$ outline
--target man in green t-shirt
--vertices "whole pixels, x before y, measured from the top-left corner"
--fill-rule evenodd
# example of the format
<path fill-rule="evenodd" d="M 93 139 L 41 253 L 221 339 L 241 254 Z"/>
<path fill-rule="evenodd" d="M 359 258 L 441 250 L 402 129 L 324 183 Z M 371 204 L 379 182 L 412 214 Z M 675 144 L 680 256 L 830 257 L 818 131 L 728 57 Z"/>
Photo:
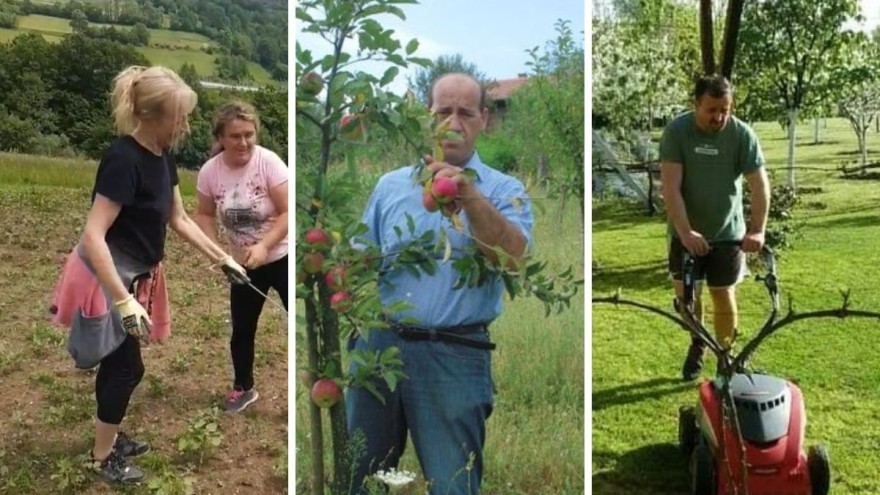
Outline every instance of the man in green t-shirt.
<path fill-rule="evenodd" d="M 725 77 L 715 75 L 702 77 L 696 82 L 694 110 L 679 115 L 665 127 L 660 144 L 661 180 L 669 227 L 669 269 L 673 276 L 676 295 L 680 300 L 683 296 L 682 265 L 684 250 L 696 257 L 695 280 L 706 282 L 712 299 L 716 337 L 723 346 L 731 347 L 737 326 L 735 287 L 745 274 L 745 252 L 758 252 L 763 248 L 769 201 L 769 182 L 757 136 L 748 125 L 731 115 L 732 87 Z M 703 369 L 704 344 L 693 338 L 681 372 L 685 381 L 695 380 Z M 742 200 L 742 176 L 748 181 L 751 194 L 751 217 L 748 229 L 744 218 Z M 699 284 L 695 303 L 697 317 L 703 319 Z"/>

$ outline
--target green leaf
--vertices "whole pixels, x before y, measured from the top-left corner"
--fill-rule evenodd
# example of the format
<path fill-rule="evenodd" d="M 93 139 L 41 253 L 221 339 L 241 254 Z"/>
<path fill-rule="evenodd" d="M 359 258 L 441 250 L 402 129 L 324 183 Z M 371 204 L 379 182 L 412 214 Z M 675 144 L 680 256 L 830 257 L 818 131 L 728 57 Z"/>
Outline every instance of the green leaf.
<path fill-rule="evenodd" d="M 391 392 L 395 391 L 397 383 L 397 375 L 393 372 L 386 372 L 383 376 Z"/>
<path fill-rule="evenodd" d="M 352 352 L 349 357 L 354 363 L 359 364 L 363 366 L 367 366 L 367 362 L 364 358 L 361 352 Z"/>
<path fill-rule="evenodd" d="M 474 180 L 479 178 L 478 173 L 473 169 L 467 168 L 462 171 L 461 174 L 465 176 L 470 180 Z"/>
<path fill-rule="evenodd" d="M 527 267 L 526 272 L 526 277 L 531 277 L 540 272 L 544 268 L 544 264 L 540 262 L 535 262 Z"/>
<path fill-rule="evenodd" d="M 443 134 L 443 139 L 446 140 L 456 142 L 461 142 L 464 140 L 462 136 L 459 132 L 453 131 L 448 131 Z"/>
<path fill-rule="evenodd" d="M 407 62 L 402 56 L 395 53 L 389 53 L 386 57 L 387 61 L 395 64 L 400 66 L 407 67 Z"/>
<path fill-rule="evenodd" d="M 413 38 L 413 39 L 409 41 L 405 49 L 407 57 L 408 56 L 415 52 L 418 48 L 419 46 L 419 42 L 417 38 Z"/>
<path fill-rule="evenodd" d="M 436 275 L 437 267 L 435 260 L 432 258 L 426 258 L 421 268 L 430 276 Z"/>
<path fill-rule="evenodd" d="M 315 21 L 304 9 L 300 8 L 296 8 L 295 14 L 297 19 L 304 21 L 308 23 L 315 23 Z"/>
<path fill-rule="evenodd" d="M 402 9 L 395 7 L 388 6 L 387 9 L 388 9 L 388 13 L 390 13 L 405 21 L 406 17 Z"/>
<path fill-rule="evenodd" d="M 419 57 L 409 57 L 408 62 L 424 67 L 430 67 L 433 65 L 433 61 L 431 59 Z"/>
<path fill-rule="evenodd" d="M 415 306 L 409 302 L 405 300 L 400 300 L 402 301 L 397 301 L 387 307 L 386 311 L 391 314 L 396 313 L 407 311 L 415 308 Z M 386 323 L 385 328 L 389 327 Z"/>
<path fill-rule="evenodd" d="M 392 346 L 385 349 L 380 355 L 379 362 L 384 364 L 391 360 L 395 359 L 400 353 L 400 349 L 394 346 Z"/>
<path fill-rule="evenodd" d="M 391 83 L 395 79 L 399 72 L 399 67 L 393 66 L 387 69 L 383 75 L 380 82 L 380 86 L 385 86 Z"/>
<path fill-rule="evenodd" d="M 412 235 L 414 236 L 415 232 L 415 223 L 413 217 L 408 213 L 406 213 L 406 217 L 408 232 Z"/>
<path fill-rule="evenodd" d="M 502 276 L 502 280 L 504 284 L 505 288 L 512 301 L 516 294 L 513 285 L 512 277 L 505 273 Z"/>
<path fill-rule="evenodd" d="M 452 246 L 450 241 L 448 237 L 444 235 L 444 240 L 443 238 L 445 244 L 444 253 L 443 257 L 442 262 L 445 263 L 451 258 L 452 252 Z"/>

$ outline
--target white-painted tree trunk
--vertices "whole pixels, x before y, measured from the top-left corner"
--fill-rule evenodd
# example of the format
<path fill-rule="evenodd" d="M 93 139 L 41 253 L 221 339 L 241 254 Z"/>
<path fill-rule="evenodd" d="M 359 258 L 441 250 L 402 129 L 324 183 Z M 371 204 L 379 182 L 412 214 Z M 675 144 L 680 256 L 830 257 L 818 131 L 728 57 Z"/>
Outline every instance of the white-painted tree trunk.
<path fill-rule="evenodd" d="M 819 144 L 820 142 L 820 128 L 819 124 L 820 120 L 820 117 L 816 116 L 814 120 L 814 135 L 813 144 Z"/>
<path fill-rule="evenodd" d="M 864 167 L 867 165 L 867 146 L 866 142 L 867 136 L 867 132 L 870 126 L 870 121 L 864 122 L 859 131 L 859 145 L 861 166 Z M 863 173 L 865 170 L 863 167 Z"/>
<path fill-rule="evenodd" d="M 795 150 L 796 130 L 798 109 L 790 109 L 788 112 L 788 178 L 787 183 L 788 187 L 795 188 L 795 183 L 794 164 L 795 158 L 794 156 Z"/>

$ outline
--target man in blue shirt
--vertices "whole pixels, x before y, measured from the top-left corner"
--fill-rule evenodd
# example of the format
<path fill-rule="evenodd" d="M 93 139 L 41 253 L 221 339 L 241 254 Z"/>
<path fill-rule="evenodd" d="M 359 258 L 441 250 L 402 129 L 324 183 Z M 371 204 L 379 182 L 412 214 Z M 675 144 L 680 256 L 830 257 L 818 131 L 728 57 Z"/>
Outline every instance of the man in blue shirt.
<path fill-rule="evenodd" d="M 451 131 L 458 133 L 462 139 L 443 141 L 444 162 L 425 157 L 434 178 L 449 177 L 458 182 L 458 198 L 465 232 L 457 232 L 449 219 L 437 212 L 428 212 L 422 204 L 422 187 L 413 180 L 413 166 L 402 167 L 381 177 L 367 205 L 362 221 L 370 228 L 364 239 L 379 246 L 384 254 L 393 253 L 427 231 L 445 232 L 453 247 L 452 259 L 440 263 L 435 274 L 417 277 L 403 268 L 384 273 L 379 283 L 381 301 L 386 307 L 403 299 L 412 305 L 411 309 L 391 315 L 391 330 L 371 332 L 368 342 L 359 337 L 349 348 L 380 350 L 393 346 L 400 349 L 406 376 L 392 393 L 384 384 L 379 386 L 385 405 L 364 388 L 350 388 L 346 400 L 348 427 L 354 441 L 360 435 L 365 436 L 365 452 L 357 452 L 351 494 L 362 494 L 364 478 L 379 470 L 396 467 L 410 433 L 431 494 L 468 495 L 479 493 L 482 475 L 485 426 L 494 404 L 488 326 L 500 314 L 503 285 L 498 277 L 479 287 L 452 289 L 459 274 L 452 266 L 456 257 L 475 247 L 490 261 L 498 262 L 496 246 L 514 260 L 521 258 L 532 244 L 532 210 L 521 182 L 482 163 L 473 146 L 477 137 L 485 128 L 488 118 L 484 91 L 476 80 L 467 75 L 454 73 L 437 78 L 432 87 L 429 104 L 439 120 L 449 119 Z M 412 238 L 407 229 L 407 214 L 413 218 L 416 228 Z M 398 323 L 405 318 L 413 318 L 420 323 L 412 327 Z M 451 339 L 433 338 L 438 332 L 454 335 Z M 472 181 L 462 171 L 466 168 L 477 173 Z M 399 239 L 395 226 L 404 234 Z"/>

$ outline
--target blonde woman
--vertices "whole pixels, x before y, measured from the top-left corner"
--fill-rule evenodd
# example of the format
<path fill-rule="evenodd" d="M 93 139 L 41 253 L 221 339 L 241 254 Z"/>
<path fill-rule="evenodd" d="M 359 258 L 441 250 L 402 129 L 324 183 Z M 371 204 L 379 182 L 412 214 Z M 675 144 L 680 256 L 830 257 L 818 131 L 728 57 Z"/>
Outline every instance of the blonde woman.
<path fill-rule="evenodd" d="M 256 144 L 259 121 L 253 106 L 240 102 L 232 102 L 218 109 L 212 131 L 215 141 L 215 155 L 200 169 L 198 179 L 198 211 L 196 222 L 210 238 L 217 239 L 216 218 L 218 212 L 234 257 L 247 268 L 247 274 L 255 287 L 265 294 L 272 288 L 279 294 L 286 309 L 288 290 L 288 222 L 287 165 L 277 154 Z M 258 321 L 265 301 L 262 295 L 247 286 L 233 285 L 230 290 L 232 332 L 230 347 L 234 370 L 233 386 L 227 397 L 226 407 L 229 412 L 239 412 L 258 399 L 253 376 L 255 338 Z"/>
<path fill-rule="evenodd" d="M 229 268 L 236 282 L 246 282 L 246 271 L 204 234 L 185 212 L 179 191 L 177 170 L 169 152 L 189 130 L 188 117 L 196 104 L 196 95 L 176 73 L 164 67 L 129 67 L 115 77 L 112 96 L 113 114 L 119 136 L 108 148 L 99 164 L 92 194 L 92 204 L 80 242 L 68 258 L 56 288 L 53 304 L 56 322 L 70 327 L 68 348 L 78 368 L 90 368 L 99 364 L 95 386 L 97 416 L 94 446 L 90 453 L 94 468 L 109 482 L 136 483 L 146 478 L 143 471 L 128 464 L 128 458 L 148 452 L 150 445 L 133 440 L 120 431 L 119 426 L 125 416 L 131 395 L 144 374 L 140 340 L 162 340 L 170 333 L 168 300 L 162 268 L 168 226 L 215 263 Z"/>

